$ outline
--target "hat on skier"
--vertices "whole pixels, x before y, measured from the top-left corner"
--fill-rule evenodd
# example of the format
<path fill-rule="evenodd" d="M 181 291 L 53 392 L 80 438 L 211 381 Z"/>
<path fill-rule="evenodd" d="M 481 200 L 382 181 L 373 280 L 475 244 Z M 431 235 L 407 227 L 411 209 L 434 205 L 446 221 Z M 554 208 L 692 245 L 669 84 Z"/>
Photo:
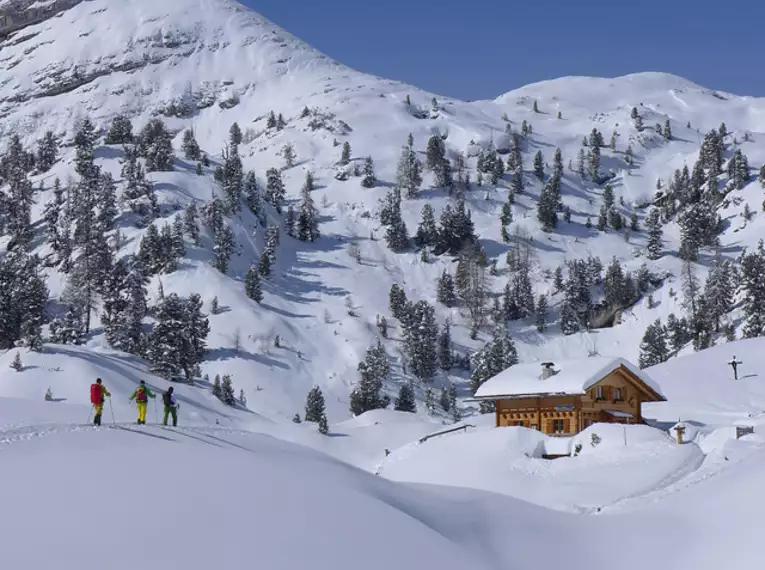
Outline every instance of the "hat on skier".
<path fill-rule="evenodd" d="M 142 380 L 140 382 L 141 385 L 143 385 L 146 383 L 144 382 L 146 381 Z"/>
<path fill-rule="evenodd" d="M 101 384 L 102 382 L 101 378 L 97 378 L 96 381 L 97 384 Z"/>

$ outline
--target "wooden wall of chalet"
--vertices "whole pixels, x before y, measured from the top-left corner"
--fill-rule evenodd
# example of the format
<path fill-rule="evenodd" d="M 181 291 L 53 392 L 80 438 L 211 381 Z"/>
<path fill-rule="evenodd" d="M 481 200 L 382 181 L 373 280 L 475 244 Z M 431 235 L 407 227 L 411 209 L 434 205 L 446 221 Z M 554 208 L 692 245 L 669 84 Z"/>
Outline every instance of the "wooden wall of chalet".
<path fill-rule="evenodd" d="M 548 435 L 573 435 L 595 422 L 628 423 L 642 423 L 641 403 L 650 399 L 633 379 L 629 371 L 620 368 L 612 372 L 589 389 L 586 394 L 579 396 L 554 396 L 496 400 L 496 426 L 520 426 L 539 430 Z M 606 411 L 615 411 L 630 414 L 631 418 L 613 416 Z M 601 398 L 597 398 L 600 391 Z"/>
<path fill-rule="evenodd" d="M 575 433 L 580 430 L 580 424 L 578 410 L 580 409 L 579 396 L 555 396 L 520 399 L 500 400 L 496 402 L 496 426 L 520 426 L 538 430 L 548 434 L 566 434 Z"/>
<path fill-rule="evenodd" d="M 646 394 L 635 384 L 630 373 L 620 368 L 614 371 L 593 386 L 581 397 L 582 419 L 582 430 L 595 422 L 636 423 L 642 423 L 641 405 L 643 401 L 648 399 Z M 609 415 L 606 411 L 615 411 L 631 414 L 632 419 L 620 418 Z M 601 387 L 602 400 L 597 398 L 598 387 Z"/>

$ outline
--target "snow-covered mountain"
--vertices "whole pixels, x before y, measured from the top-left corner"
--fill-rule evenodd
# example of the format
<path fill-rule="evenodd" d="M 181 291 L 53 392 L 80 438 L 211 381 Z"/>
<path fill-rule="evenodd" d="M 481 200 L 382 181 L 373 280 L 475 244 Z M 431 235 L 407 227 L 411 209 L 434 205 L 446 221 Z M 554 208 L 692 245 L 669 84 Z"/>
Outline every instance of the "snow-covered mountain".
<path fill-rule="evenodd" d="M 386 315 L 391 331 L 384 343 L 393 367 L 386 389 L 392 393 L 412 377 L 406 371 L 401 329 L 387 307 L 390 287 L 397 282 L 411 299 L 434 303 L 439 326 L 450 320 L 455 348 L 461 355 L 479 349 L 491 335 L 490 318 L 473 340 L 465 310 L 436 304 L 436 279 L 445 270 L 454 273 L 454 256 L 431 254 L 425 262 L 415 247 L 396 254 L 387 247 L 379 217 L 381 200 L 395 183 L 397 163 L 410 132 L 417 154 L 424 163 L 428 139 L 439 134 L 450 159 L 465 154 L 473 185 L 465 196 L 480 243 L 497 272 L 488 279 L 493 293 L 501 293 L 509 278 L 505 255 L 512 246 L 501 241 L 499 217 L 511 186 L 512 172 L 493 184 L 475 185 L 477 154 L 492 147 L 505 151 L 526 122 L 531 131 L 522 141 L 525 191 L 515 196 L 509 232 L 530 245 L 534 295 L 550 295 L 549 327 L 538 333 L 533 317 L 508 322 L 521 360 L 552 359 L 597 353 L 637 359 L 640 340 L 648 324 L 671 313 L 681 316 L 679 229 L 673 218 L 664 227 L 664 256 L 654 261 L 645 258 L 646 231 L 597 231 L 594 226 L 603 198 L 603 187 L 574 173 L 582 140 L 595 128 L 605 137 L 600 170 L 611 175 L 617 210 L 628 220 L 634 213 L 642 229 L 660 177 L 665 187 L 676 169 L 694 166 L 704 134 L 726 123 L 725 158 L 739 148 L 749 158 L 751 181 L 718 207 L 725 224 L 718 251 L 732 259 L 765 234 L 756 170 L 765 160 L 765 100 L 717 92 L 668 74 L 644 73 L 610 79 L 570 77 L 529 85 L 489 101 L 463 102 L 348 69 L 233 0 L 90 0 L 42 12 L 45 3 L 4 3 L 0 7 L 19 16 L 32 9 L 41 21 L 7 33 L 0 46 L 0 141 L 16 133 L 30 150 L 49 130 L 62 141 L 61 158 L 48 173 L 32 175 L 37 191 L 32 214 L 41 235 L 43 206 L 52 199 L 53 179 L 74 180 L 72 138 L 85 117 L 105 133 L 115 116 L 129 116 L 136 132 L 152 118 L 161 118 L 173 133 L 176 158 L 173 171 L 149 173 L 161 207 L 159 226 L 191 203 L 201 207 L 222 191 L 213 176 L 235 121 L 244 133 L 239 150 L 246 170 L 253 170 L 263 186 L 267 169 L 284 167 L 283 146 L 295 147 L 294 166 L 282 170 L 288 204 L 296 204 L 307 172 L 313 172 L 321 238 L 308 243 L 281 235 L 272 276 L 263 281 L 265 299 L 259 305 L 245 296 L 243 282 L 248 269 L 264 252 L 264 231 L 255 215 L 245 209 L 229 219 L 237 249 L 225 276 L 210 265 L 214 239 L 204 227 L 199 247 L 187 242 L 187 254 L 175 272 L 155 276 L 149 288 L 155 301 L 160 282 L 165 293 L 199 293 L 207 306 L 216 295 L 223 311 L 210 316 L 209 352 L 202 368 L 208 375 L 231 374 L 237 390 L 244 389 L 250 409 L 286 420 L 301 410 L 310 387 L 321 386 L 331 422 L 349 418 L 348 394 L 358 381 L 357 364 L 378 338 L 377 315 Z M 559 313 L 563 295 L 555 292 L 551 272 L 565 261 L 598 256 L 606 266 L 614 256 L 633 272 L 643 263 L 664 279 L 624 313 L 618 326 L 569 335 L 560 333 Z M 533 175 L 532 158 L 541 150 L 548 180 L 556 147 L 562 153 L 562 201 L 572 215 L 549 234 L 541 230 L 535 210 L 543 184 Z M 433 207 L 436 217 L 456 199 L 445 190 L 433 188 L 435 176 L 426 170 L 421 192 L 401 203 L 402 217 L 413 235 L 425 203 Z M 358 176 L 337 180 L 341 144 L 351 144 L 350 171 L 371 155 L 379 184 L 364 188 Z M 180 150 L 184 129 L 191 129 L 213 163 L 198 174 Z M 100 139 L 96 162 L 123 187 L 121 145 L 105 145 Z M 118 221 L 122 238 L 119 256 L 137 252 L 144 230 L 123 214 Z M 462 397 L 470 394 L 465 372 L 449 371 L 436 376 L 435 389 L 455 381 Z M 52 299 L 60 300 L 67 276 L 53 267 L 47 270 Z M 106 345 L 94 311 L 94 331 L 86 343 L 90 349 Z M 702 279 L 710 264 L 711 250 L 706 250 L 695 270 Z M 284 129 L 267 128 L 270 112 L 284 116 Z M 283 216 L 268 208 L 267 224 L 283 226 Z M 630 114 L 634 106 L 646 128 L 638 129 Z M 653 126 L 671 124 L 671 141 Z M 34 242 L 39 254 L 50 254 L 48 244 Z M 0 394 L 11 395 L 16 390 L 3 381 Z M 740 328 L 740 314 L 734 310 L 729 319 Z M 629 147 L 634 157 L 630 168 L 625 159 Z M 741 217 L 747 204 L 752 214 L 748 220 Z M 613 151 L 606 143 L 615 132 Z"/>

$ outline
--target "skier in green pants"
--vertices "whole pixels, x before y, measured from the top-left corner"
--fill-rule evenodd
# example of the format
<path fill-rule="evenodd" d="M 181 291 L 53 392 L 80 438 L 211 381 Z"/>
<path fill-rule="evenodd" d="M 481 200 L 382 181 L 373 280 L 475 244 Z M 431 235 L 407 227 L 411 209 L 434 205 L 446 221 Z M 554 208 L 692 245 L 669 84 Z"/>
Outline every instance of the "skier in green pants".
<path fill-rule="evenodd" d="M 167 425 L 168 421 L 168 416 L 172 414 L 173 426 L 177 426 L 177 410 L 179 405 L 174 394 L 174 389 L 171 385 L 163 395 L 164 411 L 163 425 Z"/>

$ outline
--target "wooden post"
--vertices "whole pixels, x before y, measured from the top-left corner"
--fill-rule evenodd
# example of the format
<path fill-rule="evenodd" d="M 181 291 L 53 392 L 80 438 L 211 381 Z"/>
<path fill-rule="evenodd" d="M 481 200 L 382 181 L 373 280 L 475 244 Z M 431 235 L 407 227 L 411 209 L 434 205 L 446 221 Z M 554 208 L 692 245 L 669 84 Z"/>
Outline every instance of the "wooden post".
<path fill-rule="evenodd" d="M 683 424 L 679 423 L 675 426 L 677 444 L 683 444 L 683 436 L 685 431 L 685 427 Z"/>

